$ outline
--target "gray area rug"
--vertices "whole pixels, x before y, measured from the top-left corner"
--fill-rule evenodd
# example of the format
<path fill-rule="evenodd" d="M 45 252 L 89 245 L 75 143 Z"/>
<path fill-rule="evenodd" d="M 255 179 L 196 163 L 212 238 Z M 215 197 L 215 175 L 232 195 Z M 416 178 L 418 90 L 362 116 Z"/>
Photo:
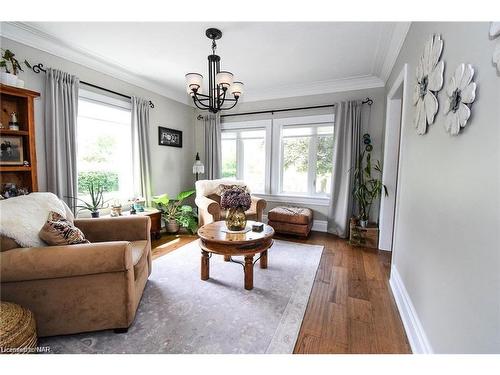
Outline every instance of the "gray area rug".
<path fill-rule="evenodd" d="M 268 269 L 260 269 L 257 262 L 254 268 L 254 290 L 246 291 L 243 286 L 243 268 L 240 264 L 224 262 L 222 256 L 213 255 L 210 261 L 210 280 L 200 281 L 200 251 L 197 240 L 173 252 L 156 259 L 153 263 L 153 271 L 147 284 L 134 322 L 126 334 L 116 334 L 112 330 L 40 339 L 39 346 L 51 346 L 51 353 L 292 353 L 303 318 L 321 256 L 323 246 L 300 244 L 276 240 L 268 252 Z"/>

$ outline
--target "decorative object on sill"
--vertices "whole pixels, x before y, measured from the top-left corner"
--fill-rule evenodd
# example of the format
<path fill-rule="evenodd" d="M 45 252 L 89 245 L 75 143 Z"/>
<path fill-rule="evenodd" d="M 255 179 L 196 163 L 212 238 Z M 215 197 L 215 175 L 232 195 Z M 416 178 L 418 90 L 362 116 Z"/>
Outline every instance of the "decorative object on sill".
<path fill-rule="evenodd" d="M 1 135 L 0 138 L 0 165 L 23 165 L 24 163 L 23 141 L 22 136 L 5 136 Z"/>
<path fill-rule="evenodd" d="M 10 112 L 9 130 L 19 131 L 19 125 L 16 112 L 12 112 L 11 114 Z"/>
<path fill-rule="evenodd" d="M 122 206 L 119 201 L 116 200 L 111 206 L 111 216 L 114 217 L 122 216 Z"/>
<path fill-rule="evenodd" d="M 354 183 L 352 193 L 354 200 L 358 203 L 359 217 L 359 225 L 364 228 L 368 226 L 368 222 L 370 215 L 371 208 L 375 200 L 381 196 L 382 192 L 388 197 L 388 192 L 386 187 L 379 178 L 372 176 L 373 170 L 382 176 L 382 171 L 380 161 L 376 160 L 374 164 L 371 159 L 371 152 L 373 148 L 369 134 L 363 134 L 363 142 L 365 146 L 364 150 L 359 155 L 354 171 Z"/>
<path fill-rule="evenodd" d="M 3 68 L 6 72 L 0 72 L 0 82 L 10 86 L 24 88 L 24 81 L 19 79 L 17 76 L 19 72 L 23 70 L 19 61 L 15 58 L 15 54 L 11 50 L 2 48 L 1 51 L 2 51 L 0 59 L 0 69 Z M 31 68 L 28 62 L 25 59 L 24 64 L 29 68 Z"/>
<path fill-rule="evenodd" d="M 25 167 L 29 167 L 30 166 L 28 161 L 26 160 L 24 160 L 23 165 Z"/>
<path fill-rule="evenodd" d="M 138 212 L 144 212 L 145 208 L 146 201 L 145 200 L 143 197 L 138 197 L 133 200 L 133 205 L 134 209 Z"/>
<path fill-rule="evenodd" d="M 159 145 L 177 147 L 182 148 L 182 131 L 177 130 L 163 127 L 158 127 L 159 133 L 158 131 L 159 137 Z"/>
<path fill-rule="evenodd" d="M 133 215 L 137 214 L 137 212 L 134 207 L 133 201 L 130 201 L 130 214 Z"/>
<path fill-rule="evenodd" d="M 161 211 L 162 218 L 166 224 L 166 229 L 168 233 L 177 233 L 181 227 L 185 228 L 192 233 L 195 233 L 198 227 L 198 221 L 195 213 L 192 207 L 188 205 L 183 205 L 183 201 L 194 194 L 195 190 L 182 191 L 177 195 L 176 199 L 170 199 L 167 194 L 164 194 L 159 196 L 153 197 L 152 202 L 157 209 Z"/>
<path fill-rule="evenodd" d="M 453 135 L 458 135 L 461 129 L 466 126 L 466 125 L 471 113 L 471 106 L 475 99 L 476 83 L 472 82 L 474 74 L 474 70 L 470 64 L 462 64 L 457 67 L 454 74 L 450 79 L 446 88 L 446 95 L 447 95 L 444 106 L 444 110 L 446 116 L 444 124 L 446 131 Z"/>
<path fill-rule="evenodd" d="M 193 165 L 193 174 L 195 174 L 195 178 L 197 182 L 199 178 L 199 174 L 204 174 L 205 170 L 204 171 L 204 166 L 200 159 L 198 151 L 195 158 L 195 162 Z"/>
<path fill-rule="evenodd" d="M 81 204 L 74 204 L 75 208 L 79 208 L 77 214 L 82 210 L 86 210 L 90 211 L 92 218 L 99 218 L 99 210 L 103 208 L 107 208 L 108 206 L 105 201 L 103 196 L 104 190 L 102 186 L 91 181 L 87 185 L 87 191 L 90 198 L 90 202 L 87 202 L 81 198 L 69 196 L 67 198 L 71 199 L 76 202 L 77 201 L 81 202 Z"/>
<path fill-rule="evenodd" d="M 186 80 L 187 92 L 192 98 L 196 107 L 202 110 L 207 110 L 212 113 L 216 113 L 222 110 L 227 110 L 236 106 L 240 97 L 243 93 L 243 82 L 233 81 L 233 73 L 220 70 L 220 56 L 216 55 L 216 41 L 222 37 L 222 33 L 219 29 L 213 28 L 206 29 L 206 36 L 212 40 L 212 54 L 208 56 L 209 83 L 208 84 L 208 95 L 202 94 L 203 76 L 198 73 L 189 73 L 185 75 Z M 226 97 L 228 92 L 233 95 L 233 98 Z M 225 102 L 232 103 L 232 105 L 224 107 Z"/>
<path fill-rule="evenodd" d="M 251 198 L 249 193 L 239 187 L 235 187 L 224 191 L 221 197 L 220 205 L 222 209 L 227 210 L 226 217 L 226 227 L 232 231 L 241 231 L 245 229 L 247 220 L 245 213 L 251 206 Z"/>
<path fill-rule="evenodd" d="M 500 39 L 496 44 L 493 54 L 493 56 L 492 60 L 495 65 L 496 63 L 498 73 L 500 73 Z M 491 22 L 490 29 L 490 37 L 494 39 L 500 36 L 500 22 Z"/>
<path fill-rule="evenodd" d="M 130 100 L 131 100 L 131 96 L 127 95 L 111 90 L 105 88 L 94 84 L 83 81 L 79 81 L 79 83 L 84 85 L 98 89 L 112 94 L 126 98 Z M 42 73 L 40 72 L 46 73 L 46 68 L 45 70 L 43 63 L 39 63 L 29 67 L 33 72 L 37 74 Z M 155 108 L 153 101 L 149 101 L 149 104 L 150 108 Z M 27 61 L 24 62 L 27 63 Z"/>
<path fill-rule="evenodd" d="M 22 195 L 26 195 L 29 194 L 29 190 L 25 187 L 18 187 L 16 184 L 12 183 L 4 183 L 6 184 L 2 184 L 1 194 L 2 198 L 6 199 Z"/>
<path fill-rule="evenodd" d="M 444 61 L 439 61 L 443 47 L 443 41 L 439 35 L 432 35 L 430 39 L 424 44 L 424 51 L 417 65 L 416 74 L 416 78 L 417 82 L 414 90 L 413 101 L 416 108 L 414 122 L 418 135 L 426 134 L 427 126 L 433 123 L 439 106 L 436 94 L 442 89 L 443 83 Z"/>
<path fill-rule="evenodd" d="M 370 248 L 378 248 L 378 237 L 379 229 L 375 224 L 371 224 L 365 227 L 361 227 L 356 220 L 351 220 L 350 225 L 350 234 L 349 241 L 350 245 L 354 246 L 358 246 Z"/>

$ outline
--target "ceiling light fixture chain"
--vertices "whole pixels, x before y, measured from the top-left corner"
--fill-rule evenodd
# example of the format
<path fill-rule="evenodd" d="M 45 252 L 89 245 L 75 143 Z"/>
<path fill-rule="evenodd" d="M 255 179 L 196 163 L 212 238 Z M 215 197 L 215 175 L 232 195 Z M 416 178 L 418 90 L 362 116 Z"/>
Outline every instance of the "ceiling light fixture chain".
<path fill-rule="evenodd" d="M 208 93 L 203 95 L 203 76 L 198 73 L 189 73 L 185 75 L 188 94 L 192 97 L 194 105 L 199 109 L 203 110 L 207 110 L 212 113 L 216 113 L 222 110 L 227 110 L 235 107 L 243 92 L 244 84 L 241 82 L 233 80 L 233 74 L 228 71 L 220 71 L 220 56 L 216 55 L 216 51 L 217 45 L 216 41 L 222 37 L 222 32 L 214 28 L 210 28 L 206 30 L 206 36 L 212 40 L 212 54 L 208 56 Z M 233 97 L 228 97 L 228 91 Z"/>

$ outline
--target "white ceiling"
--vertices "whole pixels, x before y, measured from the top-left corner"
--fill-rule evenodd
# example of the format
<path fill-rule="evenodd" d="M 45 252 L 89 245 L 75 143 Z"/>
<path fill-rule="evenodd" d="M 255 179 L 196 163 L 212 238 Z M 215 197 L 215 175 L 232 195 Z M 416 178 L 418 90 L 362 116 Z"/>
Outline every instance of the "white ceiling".
<path fill-rule="evenodd" d="M 382 86 L 387 78 L 408 28 L 407 24 L 372 22 L 345 23 L 341 22 L 309 22 L 191 23 L 170 22 L 154 23 L 106 22 L 102 23 L 77 22 L 32 22 L 28 23 L 10 23 L 11 29 L 18 28 L 19 42 L 26 42 L 27 32 L 45 40 L 37 42 L 38 48 L 49 49 L 58 43 L 57 50 L 49 52 L 61 55 L 63 50 L 67 50 L 66 58 L 73 60 L 86 56 L 78 62 L 92 66 L 92 60 L 113 70 L 125 74 L 136 77 L 136 83 L 184 102 L 188 100 L 184 86 L 184 75 L 188 72 L 198 72 L 207 76 L 207 56 L 210 52 L 210 40 L 204 35 L 207 27 L 216 27 L 222 30 L 224 36 L 218 42 L 217 52 L 221 57 L 221 68 L 233 72 L 236 79 L 244 82 L 246 87 L 245 101 L 319 93 L 366 87 Z"/>

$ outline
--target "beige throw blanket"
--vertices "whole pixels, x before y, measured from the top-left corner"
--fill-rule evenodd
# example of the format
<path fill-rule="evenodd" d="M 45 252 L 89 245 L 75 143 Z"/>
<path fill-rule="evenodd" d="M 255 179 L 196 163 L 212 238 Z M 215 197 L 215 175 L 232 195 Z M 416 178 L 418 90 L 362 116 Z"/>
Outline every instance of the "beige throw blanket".
<path fill-rule="evenodd" d="M 0 235 L 9 237 L 16 241 L 21 247 L 39 247 L 48 245 L 40 239 L 38 233 L 46 221 L 50 211 L 54 211 L 66 217 L 64 205 L 54 193 L 41 192 L 39 193 L 32 193 L 28 195 L 11 198 L 0 201 Z"/>

